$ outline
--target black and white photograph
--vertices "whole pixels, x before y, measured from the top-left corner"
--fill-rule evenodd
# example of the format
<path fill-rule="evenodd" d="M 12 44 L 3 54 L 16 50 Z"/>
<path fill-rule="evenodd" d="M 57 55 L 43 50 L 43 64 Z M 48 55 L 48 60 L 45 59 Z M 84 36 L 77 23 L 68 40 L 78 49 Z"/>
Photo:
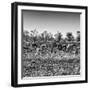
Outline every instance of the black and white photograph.
<path fill-rule="evenodd" d="M 22 11 L 23 27 L 22 38 L 22 78 L 27 77 L 39 77 L 48 76 L 46 77 L 53 76 L 72 75 L 80 75 L 80 13 L 59 12 L 41 11 L 35 11 L 30 10 L 26 11 Z"/>
<path fill-rule="evenodd" d="M 87 58 L 86 54 L 87 52 L 85 47 L 87 46 L 86 31 L 87 33 L 87 20 L 86 22 L 87 16 L 86 18 L 87 12 L 87 7 L 81 6 L 83 7 L 77 6 L 70 6 L 56 5 L 40 4 L 36 4 L 30 3 L 32 4 L 22 3 L 13 3 L 12 6 L 12 14 L 13 12 L 16 17 L 12 16 L 13 18 L 12 22 L 15 23 L 15 27 L 12 31 L 15 32 L 15 36 L 14 33 L 13 33 L 14 39 L 17 43 L 15 47 L 16 48 L 15 55 L 17 60 L 13 59 L 12 63 L 15 62 L 13 66 L 13 70 L 16 72 L 12 74 L 13 81 L 13 86 L 24 86 L 43 85 L 47 85 L 51 83 L 51 85 L 57 83 L 55 84 L 74 83 L 87 82 L 87 66 L 86 68 L 87 62 Z M 13 46 L 14 48 L 14 43 Z"/>

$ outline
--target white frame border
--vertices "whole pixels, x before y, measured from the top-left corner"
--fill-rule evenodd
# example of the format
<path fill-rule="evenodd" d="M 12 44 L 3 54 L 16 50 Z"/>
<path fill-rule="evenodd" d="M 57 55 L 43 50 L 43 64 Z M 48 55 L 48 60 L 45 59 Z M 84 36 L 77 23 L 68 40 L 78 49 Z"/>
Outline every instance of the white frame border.
<path fill-rule="evenodd" d="M 18 84 L 28 84 L 37 83 L 41 83 L 56 82 L 61 82 L 72 81 L 76 81 L 85 80 L 85 10 L 83 9 L 77 9 L 71 8 L 73 9 L 69 8 L 61 8 L 47 7 L 41 7 L 37 6 L 39 7 L 35 6 L 18 6 Z M 51 11 L 57 11 L 68 12 L 81 13 L 80 16 L 80 28 L 81 32 L 80 30 L 81 34 L 81 45 L 80 43 L 81 47 L 81 52 L 80 50 L 81 54 L 81 60 L 83 60 L 79 63 L 81 63 L 81 75 L 77 76 L 79 75 L 75 76 L 70 76 L 72 75 L 66 76 L 60 76 L 53 78 L 46 78 L 48 77 L 44 78 L 46 77 L 42 78 L 32 78 L 28 79 L 30 78 L 26 79 L 21 79 L 21 26 L 22 28 L 21 23 L 21 11 L 23 10 L 36 10 Z"/>

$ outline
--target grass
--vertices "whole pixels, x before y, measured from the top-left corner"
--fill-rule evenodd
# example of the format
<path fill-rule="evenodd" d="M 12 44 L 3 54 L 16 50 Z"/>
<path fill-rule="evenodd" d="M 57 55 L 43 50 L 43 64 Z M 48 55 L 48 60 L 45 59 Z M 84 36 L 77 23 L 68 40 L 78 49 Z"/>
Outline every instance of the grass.
<path fill-rule="evenodd" d="M 62 54 L 64 55 L 60 55 L 56 54 L 55 56 L 55 54 L 50 56 L 48 55 L 43 55 L 45 56 L 39 55 L 41 56 L 37 55 L 38 56 L 33 55 L 32 57 L 26 58 L 23 59 L 23 66 L 22 64 L 23 69 L 22 67 L 23 73 L 23 77 L 36 77 L 51 76 L 55 76 L 70 75 L 80 75 L 80 58 L 79 56 L 81 55 L 77 55 L 66 53 Z"/>

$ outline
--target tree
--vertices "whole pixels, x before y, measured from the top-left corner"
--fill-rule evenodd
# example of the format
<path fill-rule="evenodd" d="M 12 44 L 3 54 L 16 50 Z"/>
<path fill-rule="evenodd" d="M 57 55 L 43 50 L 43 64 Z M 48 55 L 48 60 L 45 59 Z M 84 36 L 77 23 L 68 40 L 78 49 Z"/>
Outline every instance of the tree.
<path fill-rule="evenodd" d="M 58 31 L 55 35 L 55 40 L 59 42 L 62 38 L 62 34 L 59 32 Z"/>
<path fill-rule="evenodd" d="M 23 35 L 23 40 L 26 40 L 24 41 L 28 42 L 30 41 L 29 32 L 28 31 L 24 31 L 22 35 Z"/>
<path fill-rule="evenodd" d="M 30 36 L 34 37 L 38 35 L 38 31 L 35 29 L 30 31 Z"/>
<path fill-rule="evenodd" d="M 32 42 L 36 42 L 38 38 L 38 32 L 35 28 L 34 30 L 31 30 L 30 33 L 30 38 L 34 41 Z"/>
<path fill-rule="evenodd" d="M 49 35 L 48 39 L 49 41 L 53 41 L 54 40 L 53 35 L 54 34 L 48 33 L 48 37 Z"/>
<path fill-rule="evenodd" d="M 24 31 L 23 33 L 25 36 L 29 35 L 29 32 L 28 31 Z"/>
<path fill-rule="evenodd" d="M 71 32 L 68 32 L 66 35 L 66 40 L 69 41 L 74 41 L 74 37 Z"/>
<path fill-rule="evenodd" d="M 43 31 L 45 32 L 41 33 L 41 39 L 45 42 L 46 42 L 53 39 L 53 35 L 52 34 L 47 32 L 48 31 Z"/>
<path fill-rule="evenodd" d="M 80 31 L 77 31 L 77 34 L 76 41 L 80 41 Z"/>

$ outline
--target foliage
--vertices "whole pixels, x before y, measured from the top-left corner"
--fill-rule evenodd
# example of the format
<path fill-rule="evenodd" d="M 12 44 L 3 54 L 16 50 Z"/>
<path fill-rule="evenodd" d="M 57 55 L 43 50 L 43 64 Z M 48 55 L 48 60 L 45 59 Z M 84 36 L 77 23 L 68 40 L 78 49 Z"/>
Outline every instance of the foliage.
<path fill-rule="evenodd" d="M 23 62 L 22 67 L 23 75 L 21 76 L 25 77 L 29 77 L 44 76 L 50 76 L 67 75 L 79 75 L 80 73 L 80 31 L 77 31 L 77 37 L 75 38 L 71 32 L 69 32 L 67 33 L 65 38 L 63 38 L 63 35 L 59 32 L 58 32 L 54 35 L 45 31 L 39 34 L 37 30 L 36 29 L 29 32 L 28 31 L 24 31 L 22 35 L 23 35 L 22 44 L 23 42 L 22 50 Z"/>

